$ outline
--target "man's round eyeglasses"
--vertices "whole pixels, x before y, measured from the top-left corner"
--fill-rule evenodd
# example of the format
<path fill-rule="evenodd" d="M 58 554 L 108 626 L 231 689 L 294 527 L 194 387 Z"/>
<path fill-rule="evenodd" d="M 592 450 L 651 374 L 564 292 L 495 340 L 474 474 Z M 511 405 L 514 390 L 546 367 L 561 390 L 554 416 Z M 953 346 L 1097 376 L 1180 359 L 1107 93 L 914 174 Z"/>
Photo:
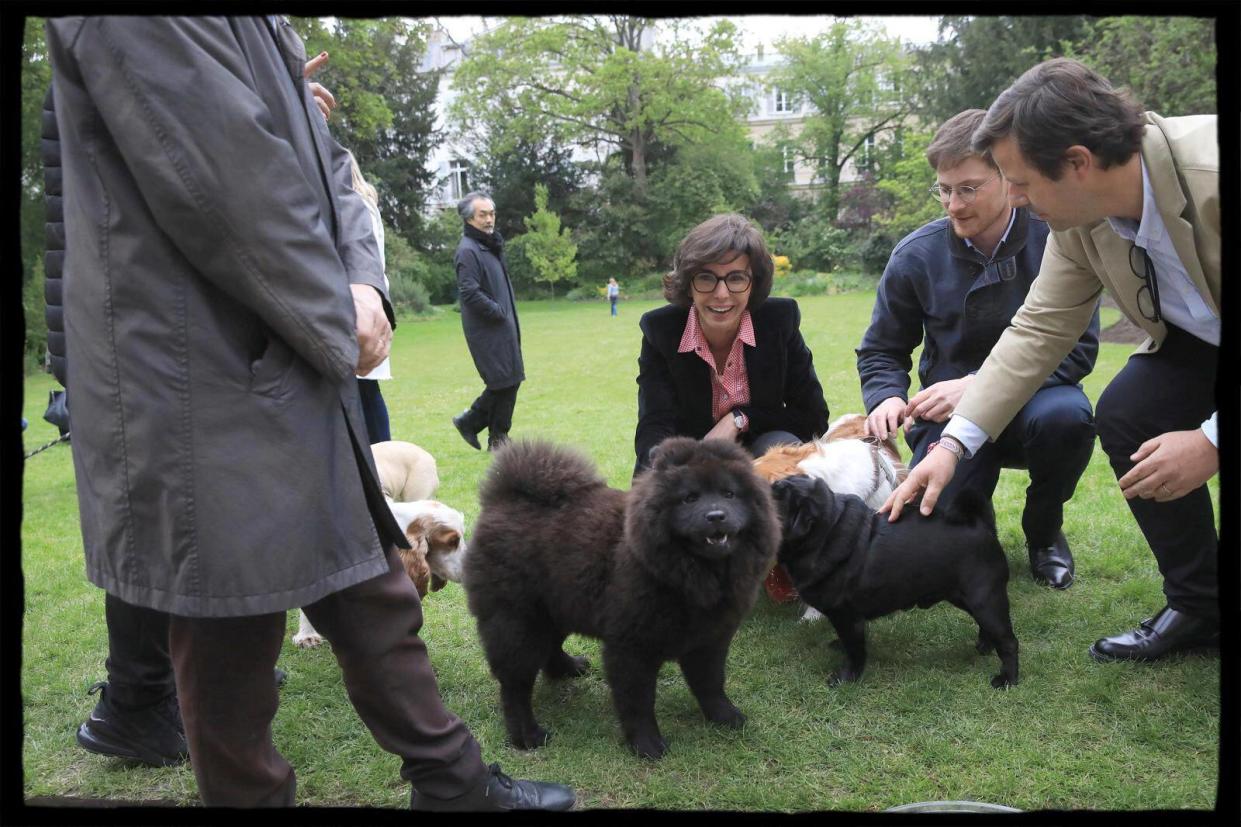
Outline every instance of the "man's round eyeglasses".
<path fill-rule="evenodd" d="M 709 293 L 714 292 L 719 282 L 723 281 L 728 291 L 732 293 L 740 293 L 749 288 L 752 278 L 750 273 L 745 271 L 734 271 L 722 276 L 718 276 L 705 270 L 693 275 L 691 282 L 694 290 L 701 293 Z"/>
<path fill-rule="evenodd" d="M 1153 263 L 1147 251 L 1135 244 L 1130 250 L 1129 261 L 1132 273 L 1143 281 L 1143 285 L 1138 289 L 1137 296 L 1138 307 L 1143 317 L 1152 322 L 1158 323 L 1162 320 L 1157 279 Z"/>
<path fill-rule="evenodd" d="M 955 192 L 963 203 L 970 204 L 974 202 L 980 189 L 998 177 L 998 173 L 976 186 L 960 186 L 954 187 L 936 184 L 929 188 L 929 192 L 936 201 L 946 204 L 951 200 L 951 196 Z"/>

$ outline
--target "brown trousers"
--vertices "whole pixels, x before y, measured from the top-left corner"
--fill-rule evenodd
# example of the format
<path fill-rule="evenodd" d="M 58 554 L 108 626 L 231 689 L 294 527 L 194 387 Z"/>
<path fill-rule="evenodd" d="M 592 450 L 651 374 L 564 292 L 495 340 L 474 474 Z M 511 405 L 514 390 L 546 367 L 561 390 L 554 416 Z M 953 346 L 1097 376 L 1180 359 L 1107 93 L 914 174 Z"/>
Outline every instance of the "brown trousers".
<path fill-rule="evenodd" d="M 488 770 L 481 760 L 479 745 L 463 722 L 443 706 L 424 643 L 418 637 L 423 618 L 418 595 L 392 547 L 388 549 L 389 572 L 331 595 L 303 608 L 318 631 L 332 644 L 350 701 L 378 744 L 403 759 L 401 775 L 420 792 L 439 798 L 454 798 L 481 783 Z M 296 783 L 293 769 L 273 745 L 271 724 L 279 703 L 273 672 L 286 628 L 285 612 L 229 618 L 170 617 L 170 646 L 181 710 L 200 797 L 205 806 L 242 807 L 293 806 Z"/>

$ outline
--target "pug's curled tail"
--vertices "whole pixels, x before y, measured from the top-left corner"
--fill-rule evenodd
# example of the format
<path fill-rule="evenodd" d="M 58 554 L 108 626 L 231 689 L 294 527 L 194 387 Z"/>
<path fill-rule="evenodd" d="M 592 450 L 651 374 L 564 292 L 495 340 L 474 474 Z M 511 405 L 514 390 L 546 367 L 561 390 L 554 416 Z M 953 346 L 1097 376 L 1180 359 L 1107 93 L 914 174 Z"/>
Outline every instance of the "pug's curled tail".
<path fill-rule="evenodd" d="M 541 506 L 558 507 L 577 498 L 585 490 L 606 487 L 606 481 L 600 476 L 592 462 L 576 450 L 560 446 L 541 440 L 515 440 L 497 452 L 480 487 L 480 504 L 483 508 L 517 499 L 523 499 Z"/>
<path fill-rule="evenodd" d="M 959 525 L 968 525 L 977 522 L 982 522 L 994 533 L 996 524 L 991 498 L 973 490 L 965 489 L 958 494 L 944 516 L 947 523 Z"/>

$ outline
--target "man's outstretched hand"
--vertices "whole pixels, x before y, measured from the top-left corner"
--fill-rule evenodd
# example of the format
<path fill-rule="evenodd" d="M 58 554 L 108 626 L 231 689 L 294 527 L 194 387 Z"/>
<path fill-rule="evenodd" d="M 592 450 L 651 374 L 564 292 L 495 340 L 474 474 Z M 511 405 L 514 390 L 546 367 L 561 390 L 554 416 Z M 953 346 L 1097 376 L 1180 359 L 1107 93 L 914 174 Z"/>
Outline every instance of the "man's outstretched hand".
<path fill-rule="evenodd" d="M 913 501 L 922 493 L 920 512 L 925 516 L 930 515 L 941 493 L 954 476 L 958 459 L 947 449 L 933 449 L 911 470 L 903 483 L 895 489 L 880 508 L 878 513 L 889 513 L 889 522 L 897 521 L 905 505 Z"/>

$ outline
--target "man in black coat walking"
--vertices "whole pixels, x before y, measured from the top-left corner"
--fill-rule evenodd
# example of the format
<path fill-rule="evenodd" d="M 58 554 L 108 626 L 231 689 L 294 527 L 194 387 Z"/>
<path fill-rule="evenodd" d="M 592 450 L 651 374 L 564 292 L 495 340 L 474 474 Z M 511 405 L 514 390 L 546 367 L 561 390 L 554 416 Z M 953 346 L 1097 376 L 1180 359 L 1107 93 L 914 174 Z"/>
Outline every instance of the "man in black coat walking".
<path fill-rule="evenodd" d="M 495 228 L 495 205 L 486 193 L 476 191 L 466 195 L 458 204 L 458 211 L 464 222 L 464 232 L 455 254 L 455 265 L 464 334 L 473 360 L 486 388 L 468 409 L 452 419 L 453 424 L 466 442 L 476 449 L 482 449 L 477 434 L 485 428 L 488 432 L 488 451 L 507 443 L 519 385 L 525 379 L 520 344 L 520 333 L 511 281 L 503 257 L 503 238 Z"/>

